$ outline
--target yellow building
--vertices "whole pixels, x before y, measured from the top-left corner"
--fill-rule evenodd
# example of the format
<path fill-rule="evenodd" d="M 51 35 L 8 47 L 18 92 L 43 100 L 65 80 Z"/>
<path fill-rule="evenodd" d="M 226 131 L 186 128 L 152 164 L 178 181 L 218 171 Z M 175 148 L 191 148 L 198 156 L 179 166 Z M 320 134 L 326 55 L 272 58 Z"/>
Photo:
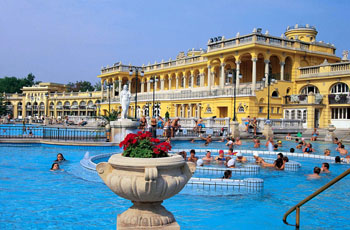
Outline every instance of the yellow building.
<path fill-rule="evenodd" d="M 78 116 L 95 116 L 98 112 L 100 101 L 101 93 L 96 91 L 92 92 L 67 92 L 67 88 L 65 85 L 54 83 L 41 83 L 31 87 L 22 87 L 23 94 L 5 94 L 5 100 L 7 101 L 9 109 L 15 118 L 34 117 L 47 117 L 62 118 L 69 115 Z"/>
<path fill-rule="evenodd" d="M 332 91 L 338 82 L 344 83 L 347 90 L 343 92 L 348 94 L 349 76 L 349 62 L 339 63 L 341 59 L 335 55 L 335 49 L 334 45 L 316 41 L 317 32 L 315 27 L 295 25 L 287 28 L 286 32 L 280 37 L 272 36 L 268 32 L 262 33 L 261 29 L 254 29 L 251 34 L 241 36 L 238 32 L 236 37 L 227 39 L 223 37 L 212 38 L 208 41 L 207 50 L 189 50 L 186 54 L 182 51 L 175 59 L 137 67 L 139 73 L 137 78 L 134 70 L 131 76 L 128 70 L 136 68 L 129 65 L 124 65 L 120 62 L 103 68 L 99 76 L 104 89 L 101 94 L 104 99 L 109 95 L 112 99 L 112 109 L 119 109 L 118 96 L 121 90 L 119 86 L 127 84 L 134 96 L 137 90 L 137 116 L 145 115 L 151 117 L 153 109 L 153 88 L 155 88 L 155 115 L 164 116 L 166 112 L 170 112 L 170 117 L 233 117 L 233 104 L 234 87 L 236 88 L 237 102 L 236 110 L 238 121 L 247 116 L 266 118 L 268 110 L 268 77 L 277 80 L 270 85 L 270 118 L 304 119 L 306 127 L 326 127 L 332 122 L 331 113 L 337 113 L 336 106 L 349 111 L 345 104 L 332 105 L 328 98 L 331 97 Z M 130 107 L 129 114 L 133 115 L 135 111 L 134 97 Z M 107 111 L 106 102 L 102 102 L 102 110 Z M 229 78 L 230 71 L 236 79 Z M 141 68 L 144 72 L 144 76 L 140 76 Z M 312 91 L 316 95 L 309 95 Z M 303 99 L 298 101 L 296 97 Z"/>
<path fill-rule="evenodd" d="M 134 116 L 136 107 L 135 98 L 137 92 L 137 116 L 153 116 L 153 97 L 155 102 L 154 115 L 160 115 L 164 117 L 167 111 L 171 117 L 189 118 L 194 117 L 233 117 L 234 111 L 234 96 L 236 92 L 236 115 L 238 121 L 248 116 L 262 118 L 267 118 L 268 107 L 271 119 L 283 118 L 303 120 L 305 127 L 326 127 L 332 123 L 340 128 L 345 126 L 350 127 L 349 85 L 350 81 L 350 64 L 345 56 L 343 60 L 335 55 L 336 48 L 331 44 L 316 40 L 317 32 L 315 27 L 307 25 L 303 26 L 295 25 L 286 29 L 285 33 L 279 37 L 270 35 L 267 31 L 265 33 L 259 28 L 246 35 L 237 34 L 234 38 L 217 37 L 209 39 L 206 49 L 196 50 L 192 49 L 187 52 L 180 52 L 174 60 L 171 59 L 157 63 L 138 66 L 125 65 L 119 62 L 111 66 L 103 67 L 99 76 L 102 85 L 101 92 L 90 92 L 66 93 L 64 86 L 60 86 L 49 83 L 23 89 L 23 95 L 12 95 L 10 101 L 14 103 L 15 117 L 20 114 L 19 104 L 26 105 L 20 113 L 27 116 L 31 114 L 29 105 L 43 103 L 47 115 L 50 116 L 106 114 L 109 109 L 114 110 L 120 109 L 119 96 L 123 85 L 128 85 L 133 95 L 129 109 L 129 116 Z"/>

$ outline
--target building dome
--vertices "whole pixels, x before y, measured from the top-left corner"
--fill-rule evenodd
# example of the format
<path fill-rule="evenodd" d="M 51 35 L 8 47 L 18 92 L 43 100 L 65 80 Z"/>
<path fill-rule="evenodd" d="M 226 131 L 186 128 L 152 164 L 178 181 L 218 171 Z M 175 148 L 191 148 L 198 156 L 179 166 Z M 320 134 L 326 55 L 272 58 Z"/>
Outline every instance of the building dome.
<path fill-rule="evenodd" d="M 313 42 L 316 40 L 316 36 L 318 32 L 314 26 L 309 26 L 309 24 L 304 25 L 300 25 L 296 24 L 295 26 L 288 26 L 286 30 L 285 35 L 288 39 L 297 39 L 306 42 Z"/>

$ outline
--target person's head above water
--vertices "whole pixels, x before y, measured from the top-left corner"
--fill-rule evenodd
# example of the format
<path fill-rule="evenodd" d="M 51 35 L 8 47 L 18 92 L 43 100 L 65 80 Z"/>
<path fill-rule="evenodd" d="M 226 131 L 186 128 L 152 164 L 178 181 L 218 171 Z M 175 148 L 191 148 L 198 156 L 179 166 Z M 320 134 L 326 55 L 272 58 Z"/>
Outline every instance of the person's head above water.
<path fill-rule="evenodd" d="M 283 154 L 282 153 L 278 153 L 277 156 L 279 158 L 283 158 Z"/>
<path fill-rule="evenodd" d="M 315 175 L 316 174 L 320 174 L 321 170 L 319 167 L 315 167 L 314 170 Z"/>
<path fill-rule="evenodd" d="M 65 159 L 62 153 L 58 153 L 57 156 L 56 162 L 57 161 L 61 162 L 59 161 L 65 161 Z"/>
<path fill-rule="evenodd" d="M 340 156 L 336 156 L 335 159 L 335 163 L 341 163 L 341 161 Z"/>
<path fill-rule="evenodd" d="M 58 163 L 53 163 L 51 169 L 49 170 L 54 171 L 61 169 L 60 168 Z"/>
<path fill-rule="evenodd" d="M 195 155 L 195 150 L 193 148 L 190 152 L 191 155 Z"/>

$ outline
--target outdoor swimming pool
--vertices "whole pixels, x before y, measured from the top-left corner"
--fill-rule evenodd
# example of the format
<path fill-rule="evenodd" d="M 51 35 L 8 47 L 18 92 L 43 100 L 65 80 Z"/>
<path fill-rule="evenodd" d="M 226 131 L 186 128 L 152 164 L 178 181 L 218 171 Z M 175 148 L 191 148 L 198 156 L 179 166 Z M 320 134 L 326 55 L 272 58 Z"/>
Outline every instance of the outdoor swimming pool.
<path fill-rule="evenodd" d="M 91 180 L 84 173 L 79 163 L 87 150 L 92 155 L 119 151 L 117 147 L 79 147 L 36 144 L 0 144 L 0 229 L 115 229 L 116 223 L 116 215 L 123 212 L 131 206 L 131 202 L 123 199 L 114 194 L 109 188 L 102 183 Z M 314 166 L 321 166 L 322 160 L 316 159 L 290 158 L 302 164 L 300 170 L 293 172 L 277 171 L 269 169 L 261 169 L 259 174 L 253 176 L 264 179 L 264 188 L 262 192 L 251 194 L 221 195 L 198 195 L 195 190 L 182 193 L 164 202 L 165 207 L 174 214 L 182 229 L 294 229 L 283 224 L 282 219 L 283 215 L 288 209 L 339 174 L 350 166 L 330 164 L 331 175 L 324 176 L 319 180 L 308 181 L 304 174 L 310 174 Z M 301 229 L 350 229 L 350 216 L 348 212 L 350 191 L 350 177 L 344 179 L 319 196 L 301 208 Z M 224 148 L 224 143 L 212 143 L 207 147 L 201 142 L 192 143 L 180 141 L 172 143 L 173 148 L 216 148 Z M 61 166 L 66 171 L 62 172 L 49 172 L 50 167 L 58 152 L 62 153 L 68 161 Z M 314 148 L 330 148 L 335 157 L 335 145 L 315 141 Z M 295 143 L 284 141 L 284 146 L 281 150 L 288 151 L 290 147 L 295 147 Z M 244 142 L 240 149 L 251 149 L 252 142 L 248 144 Z M 294 223 L 294 215 L 288 218 L 290 223 Z M 243 174 L 233 178 L 245 178 Z M 267 150 L 264 146 L 260 150 Z"/>

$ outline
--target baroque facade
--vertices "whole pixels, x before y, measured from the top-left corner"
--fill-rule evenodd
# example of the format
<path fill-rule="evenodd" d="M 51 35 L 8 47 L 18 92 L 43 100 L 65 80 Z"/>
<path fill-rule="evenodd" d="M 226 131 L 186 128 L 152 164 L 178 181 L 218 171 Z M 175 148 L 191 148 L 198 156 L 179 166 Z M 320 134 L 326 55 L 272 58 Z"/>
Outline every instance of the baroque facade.
<path fill-rule="evenodd" d="M 238 121 L 248 116 L 262 118 L 266 118 L 269 109 L 271 119 L 283 118 L 303 120 L 306 128 L 319 127 L 323 128 L 332 123 L 338 127 L 350 127 L 349 85 L 350 81 L 350 64 L 345 56 L 343 60 L 335 55 L 335 45 L 316 40 L 317 32 L 316 27 L 296 25 L 286 29 L 285 33 L 279 37 L 270 35 L 268 32 L 262 33 L 261 29 L 254 29 L 251 34 L 243 35 L 238 34 L 233 38 L 217 37 L 209 39 L 207 49 L 193 50 L 179 53 L 175 60 L 162 61 L 158 63 L 136 66 L 126 65 L 119 62 L 111 66 L 103 67 L 99 76 L 102 85 L 101 92 L 64 93 L 64 90 L 57 93 L 53 90 L 47 90 L 49 94 L 34 87 L 32 91 L 24 87 L 23 92 L 39 92 L 48 97 L 46 104 L 48 107 L 46 115 L 55 116 L 62 116 L 67 114 L 80 115 L 93 115 L 106 114 L 108 110 L 115 110 L 120 109 L 119 96 L 123 85 L 128 85 L 132 94 L 129 115 L 134 116 L 136 106 L 136 116 L 164 115 L 167 111 L 171 117 L 189 118 L 194 117 L 233 117 L 234 109 L 234 94 L 236 94 L 236 114 Z M 91 111 L 85 107 L 80 107 L 81 101 L 85 101 L 85 105 L 90 105 Z M 23 106 L 31 97 L 26 96 L 21 102 Z M 11 99 L 17 108 L 20 100 L 18 95 L 18 100 Z M 63 110 L 59 110 L 56 106 L 62 106 Z M 137 108 L 135 101 L 137 94 Z"/>

